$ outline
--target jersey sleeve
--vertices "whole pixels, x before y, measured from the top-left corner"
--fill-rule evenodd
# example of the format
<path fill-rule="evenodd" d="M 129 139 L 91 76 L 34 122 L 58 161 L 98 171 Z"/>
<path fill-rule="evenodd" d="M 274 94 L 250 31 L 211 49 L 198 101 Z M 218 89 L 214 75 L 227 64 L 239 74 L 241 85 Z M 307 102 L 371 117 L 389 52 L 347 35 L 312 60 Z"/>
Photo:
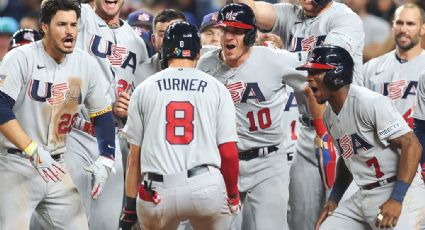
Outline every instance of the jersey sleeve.
<path fill-rule="evenodd" d="M 87 109 L 90 118 L 104 114 L 104 113 L 112 111 L 111 100 L 108 91 L 109 88 L 107 87 L 106 82 L 98 80 L 98 76 L 101 72 L 99 66 L 92 57 L 89 56 L 87 65 L 89 66 L 90 70 L 89 69 L 88 84 L 89 82 L 87 94 L 84 103 Z"/>
<path fill-rule="evenodd" d="M 130 100 L 128 111 L 127 123 L 126 124 L 123 131 L 124 132 L 128 142 L 135 145 L 140 146 L 142 145 L 143 135 L 144 131 L 143 120 L 142 115 L 143 115 L 140 104 L 141 98 L 142 87 L 138 86 L 134 92 L 133 93 Z"/>
<path fill-rule="evenodd" d="M 15 49 L 6 54 L 1 64 L 0 69 L 0 91 L 4 92 L 9 96 L 16 101 L 19 94 L 23 87 L 28 76 L 28 69 L 26 57 L 23 52 Z"/>
<path fill-rule="evenodd" d="M 293 25 L 297 15 L 299 11 L 298 10 L 296 5 L 288 3 L 281 3 L 277 4 L 274 4 L 273 7 L 275 11 L 276 16 L 275 23 L 271 31 L 269 31 L 261 30 L 264 32 L 271 32 L 276 34 L 281 37 L 282 41 L 287 41 L 289 40 L 290 30 L 289 25 Z"/>
<path fill-rule="evenodd" d="M 298 59 L 296 53 L 291 53 L 286 51 L 282 51 L 284 52 L 278 53 L 280 55 L 275 59 L 278 60 L 279 64 L 282 68 L 281 70 L 282 72 L 282 82 L 294 89 L 295 92 L 300 92 L 304 90 L 304 89 L 307 85 L 306 79 L 307 73 L 307 71 L 299 71 L 295 69 L 297 67 L 301 65 L 301 63 Z M 281 63 L 286 63 L 284 64 Z"/>
<path fill-rule="evenodd" d="M 219 87 L 219 103 L 216 121 L 217 121 L 217 132 L 216 137 L 218 145 L 228 142 L 237 142 L 238 140 L 236 129 L 236 119 L 235 108 L 231 97 L 228 91 L 221 83 L 217 83 Z"/>
<path fill-rule="evenodd" d="M 363 112 L 366 116 L 365 119 L 370 122 L 375 128 L 378 137 L 382 144 L 386 146 L 389 144 L 388 141 L 389 140 L 397 138 L 411 131 L 407 124 L 403 118 L 399 113 L 390 99 L 382 96 L 375 98 L 372 102 L 368 103 L 363 106 Z"/>
<path fill-rule="evenodd" d="M 413 113 L 413 117 L 417 119 L 424 120 L 425 120 L 425 72 L 423 72 L 420 77 L 417 86 L 417 90 L 416 107 Z"/>

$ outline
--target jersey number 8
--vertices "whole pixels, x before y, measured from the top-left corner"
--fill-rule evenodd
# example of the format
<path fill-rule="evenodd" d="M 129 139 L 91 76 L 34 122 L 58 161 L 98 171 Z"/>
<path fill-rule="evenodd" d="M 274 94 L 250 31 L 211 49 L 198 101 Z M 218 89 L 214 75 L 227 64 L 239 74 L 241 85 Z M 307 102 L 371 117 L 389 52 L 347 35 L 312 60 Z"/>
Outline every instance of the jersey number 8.
<path fill-rule="evenodd" d="M 167 141 L 171 144 L 175 144 L 186 145 L 190 143 L 193 139 L 193 135 L 194 127 L 193 123 L 194 117 L 194 107 L 190 102 L 186 101 L 181 101 L 179 102 L 175 101 L 171 101 L 166 107 L 166 122 L 167 120 L 166 129 L 166 137 Z"/>

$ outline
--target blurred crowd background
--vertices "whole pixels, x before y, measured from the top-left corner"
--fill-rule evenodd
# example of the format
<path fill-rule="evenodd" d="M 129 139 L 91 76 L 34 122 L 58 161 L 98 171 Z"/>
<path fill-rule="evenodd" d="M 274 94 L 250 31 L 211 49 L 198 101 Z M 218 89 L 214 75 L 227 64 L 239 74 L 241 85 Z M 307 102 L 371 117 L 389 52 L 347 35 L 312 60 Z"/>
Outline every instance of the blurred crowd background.
<path fill-rule="evenodd" d="M 425 0 L 336 0 L 346 4 L 354 10 L 363 20 L 365 31 L 364 62 L 394 49 L 394 39 L 392 38 L 391 27 L 393 14 L 396 8 L 401 4 L 408 2 L 414 2 L 425 9 Z M 126 19 L 130 13 L 141 9 L 154 15 L 162 9 L 171 8 L 175 8 L 181 10 L 185 15 L 188 21 L 198 26 L 201 26 L 202 20 L 205 15 L 216 11 L 227 2 L 232 0 L 126 0 L 121 15 L 121 19 Z M 29 28 L 38 29 L 38 16 L 41 0 L 0 0 L 0 55 L 5 49 L 6 53 L 10 37 L 14 32 L 20 28 Z M 266 0 L 271 3 L 286 2 L 297 3 L 298 0 Z M 81 2 L 92 2 L 95 0 L 81 0 Z M 422 45 L 425 49 L 425 44 Z"/>

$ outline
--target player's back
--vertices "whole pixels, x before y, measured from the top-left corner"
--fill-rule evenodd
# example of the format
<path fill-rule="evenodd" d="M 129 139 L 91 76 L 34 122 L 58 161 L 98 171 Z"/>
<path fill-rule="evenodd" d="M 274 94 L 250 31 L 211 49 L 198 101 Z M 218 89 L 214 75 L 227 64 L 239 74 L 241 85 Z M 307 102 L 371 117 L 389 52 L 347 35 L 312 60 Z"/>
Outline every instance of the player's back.
<path fill-rule="evenodd" d="M 141 158 L 143 171 L 165 174 L 170 174 L 180 172 L 204 164 L 220 167 L 220 159 L 217 146 L 222 143 L 235 140 L 236 134 L 234 108 L 228 91 L 221 83 L 212 77 L 194 68 L 168 68 L 149 78 L 137 87 L 132 99 L 137 100 L 142 121 L 143 137 Z M 233 130 L 233 133 L 228 130 Z"/>

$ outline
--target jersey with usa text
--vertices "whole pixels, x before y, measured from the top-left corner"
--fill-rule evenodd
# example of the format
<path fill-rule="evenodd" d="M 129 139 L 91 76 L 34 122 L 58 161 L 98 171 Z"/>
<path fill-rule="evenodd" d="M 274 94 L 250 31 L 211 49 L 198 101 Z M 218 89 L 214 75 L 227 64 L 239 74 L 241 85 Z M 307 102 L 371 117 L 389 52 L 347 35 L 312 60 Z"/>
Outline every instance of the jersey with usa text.
<path fill-rule="evenodd" d="M 420 120 L 425 120 L 425 71 L 423 72 L 422 72 L 418 82 L 417 89 L 417 94 L 416 105 L 415 109 L 413 113 L 413 117 Z"/>
<path fill-rule="evenodd" d="M 413 59 L 408 61 L 400 60 L 396 55 L 395 50 L 380 57 L 371 60 L 364 65 L 363 72 L 364 70 L 365 87 L 382 94 L 393 100 L 394 103 L 397 109 L 408 123 L 411 128 L 413 128 L 413 124 L 412 111 L 413 111 L 416 99 L 416 91 L 420 74 L 425 71 L 425 51 Z"/>
<path fill-rule="evenodd" d="M 222 84 L 211 76 L 193 68 L 174 68 L 170 67 L 148 78 L 137 87 L 130 102 L 128 119 L 124 130 L 130 143 L 141 146 L 141 166 L 143 173 L 150 172 L 165 174 L 173 174 L 184 171 L 197 166 L 203 165 L 222 166 L 218 149 L 218 145 L 229 142 L 237 142 L 235 119 L 235 110 L 229 92 Z"/>
<path fill-rule="evenodd" d="M 334 113 L 331 107 L 327 106 L 324 115 L 324 121 L 329 132 L 333 139 L 339 154 L 344 160 L 347 167 L 353 175 L 353 179 L 357 185 L 362 186 L 398 175 L 398 167 L 400 156 L 400 151 L 389 147 L 389 140 L 397 138 L 411 131 L 407 124 L 395 107 L 390 99 L 380 94 L 363 87 L 351 85 L 347 97 L 341 110 L 338 114 Z"/>
<path fill-rule="evenodd" d="M 276 15 L 275 23 L 272 32 L 280 36 L 284 44 L 284 48 L 292 52 L 304 52 L 304 57 L 306 52 L 312 50 L 316 45 L 326 44 L 339 45 L 349 50 L 353 57 L 355 65 L 354 70 L 354 77 L 353 82 L 359 85 L 363 85 L 362 75 L 364 36 L 364 31 L 362 22 L 359 16 L 344 4 L 334 1 L 330 7 L 316 17 L 310 18 L 305 17 L 301 6 L 287 3 L 274 4 Z M 329 40 L 328 35 L 334 36 Z"/>
<path fill-rule="evenodd" d="M 148 55 L 144 41 L 138 35 L 127 23 L 121 20 L 122 25 L 115 29 L 111 29 L 102 18 L 100 18 L 88 4 L 81 4 L 81 16 L 78 23 L 79 28 L 76 46 L 86 51 L 91 55 L 95 57 L 101 69 L 101 70 L 96 76 L 101 80 L 106 80 L 109 84 L 111 98 L 114 101 L 119 92 L 126 92 L 131 94 L 136 86 L 135 82 L 137 68 L 148 59 Z"/>
<path fill-rule="evenodd" d="M 282 120 L 283 106 L 286 98 L 286 86 L 284 83 L 288 75 L 299 75 L 304 76 L 304 72 L 296 71 L 295 67 L 300 64 L 295 55 L 286 51 L 278 51 L 270 49 L 266 47 L 254 46 L 251 51 L 246 61 L 236 69 L 232 69 L 221 60 L 220 55 L 221 49 L 206 53 L 201 58 L 198 63 L 198 68 L 214 76 L 227 87 L 230 92 L 236 108 L 237 126 L 239 139 L 238 146 L 239 151 L 245 151 L 255 148 L 278 145 L 283 141 Z"/>
<path fill-rule="evenodd" d="M 105 98 L 106 86 L 95 81 L 99 70 L 94 59 L 85 52 L 77 48 L 71 53 L 66 55 L 64 61 L 58 65 L 45 51 L 41 40 L 12 50 L 6 55 L 0 68 L 0 90 L 15 100 L 13 111 L 22 128 L 34 141 L 46 145 L 52 154 L 59 154 L 65 152 L 64 143 L 66 135 L 70 130 L 80 108 L 84 103 L 90 115 L 99 115 L 111 110 L 110 102 Z M 0 146 L 8 148 L 17 148 L 8 141 L 1 134 Z"/>

